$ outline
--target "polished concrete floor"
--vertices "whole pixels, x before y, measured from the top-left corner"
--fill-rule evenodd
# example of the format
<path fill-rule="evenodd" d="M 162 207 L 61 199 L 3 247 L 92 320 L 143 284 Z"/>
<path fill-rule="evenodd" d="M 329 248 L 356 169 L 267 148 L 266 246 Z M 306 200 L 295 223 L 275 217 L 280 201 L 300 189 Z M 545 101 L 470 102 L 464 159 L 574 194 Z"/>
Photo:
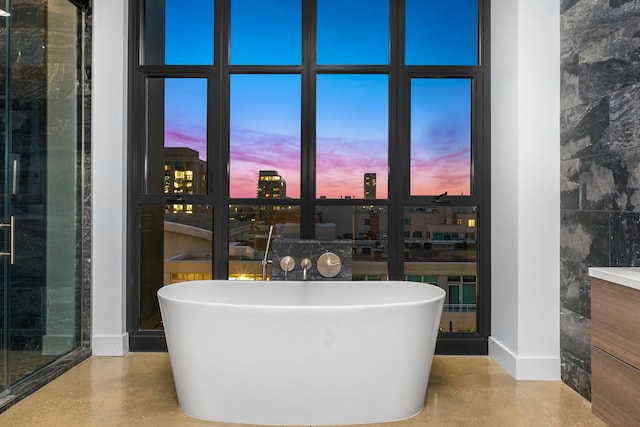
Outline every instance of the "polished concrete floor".
<path fill-rule="evenodd" d="M 0 415 L 0 426 L 151 426 L 155 427 L 174 426 L 219 426 L 224 424 L 194 419 L 182 413 L 178 406 L 169 361 L 167 354 L 130 353 L 124 357 L 91 357 L 32 395 Z M 545 426 L 605 426 L 602 422 L 592 414 L 590 403 L 561 382 L 549 382 L 515 381 L 493 361 L 486 357 L 435 356 L 424 411 L 405 421 L 381 424 L 389 427 L 432 426 Z"/>

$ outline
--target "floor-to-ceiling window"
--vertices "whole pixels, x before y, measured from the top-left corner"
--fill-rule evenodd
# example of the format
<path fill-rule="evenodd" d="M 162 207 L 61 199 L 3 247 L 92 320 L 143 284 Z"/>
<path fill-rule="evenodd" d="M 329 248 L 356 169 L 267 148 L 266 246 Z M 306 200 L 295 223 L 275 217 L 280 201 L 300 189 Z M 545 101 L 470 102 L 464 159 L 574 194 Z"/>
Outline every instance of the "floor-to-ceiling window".
<path fill-rule="evenodd" d="M 489 326 L 489 286 L 488 99 L 488 1 L 474 0 L 140 0 L 131 2 L 130 216 L 130 332 L 132 349 L 162 348 L 163 332 L 156 297 L 157 289 L 177 281 L 203 279 L 270 279 L 273 265 L 262 268 L 270 230 L 288 238 L 352 241 L 352 279 L 357 280 L 403 279 L 436 284 L 448 292 L 438 349 L 445 352 L 485 352 Z"/>

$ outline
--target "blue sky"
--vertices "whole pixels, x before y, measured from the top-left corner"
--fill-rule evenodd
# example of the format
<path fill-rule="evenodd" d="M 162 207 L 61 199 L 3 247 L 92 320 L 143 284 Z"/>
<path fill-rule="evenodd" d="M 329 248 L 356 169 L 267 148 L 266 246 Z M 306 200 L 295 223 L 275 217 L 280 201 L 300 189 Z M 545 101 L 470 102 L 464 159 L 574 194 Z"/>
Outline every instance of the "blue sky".
<path fill-rule="evenodd" d="M 384 75 L 317 75 L 317 165 L 317 197 L 339 198 L 345 196 L 362 197 L 364 172 L 377 172 L 377 197 L 387 197 L 388 146 L 388 77 Z M 287 196 L 300 197 L 300 147 L 301 77 L 297 75 L 231 75 L 231 98 L 230 161 L 231 197 L 256 197 L 258 170 L 277 169 L 287 182 Z M 412 86 L 411 162 L 412 194 L 468 194 L 470 182 L 470 81 L 466 79 L 414 79 Z M 230 59 L 232 65 L 298 65 L 302 62 L 301 0 L 232 0 Z M 389 0 L 318 0 L 318 33 L 317 56 L 319 64 L 387 64 L 389 55 Z M 406 64 L 476 65 L 477 61 L 477 9 L 475 0 L 407 0 Z M 166 64 L 212 65 L 213 61 L 213 0 L 166 0 Z M 206 157 L 206 79 L 166 79 L 165 145 L 170 146 L 190 146 Z"/>
<path fill-rule="evenodd" d="M 277 170 L 287 183 L 287 196 L 292 197 L 300 197 L 301 115 L 300 96 L 301 79 L 300 75 L 232 75 L 230 85 L 231 94 L 230 115 L 230 155 L 231 197 L 255 197 L 257 186 L 259 170 Z"/>
<path fill-rule="evenodd" d="M 471 154 L 470 150 L 471 130 L 471 80 L 463 78 L 432 79 L 413 79 L 411 89 L 411 194 L 440 194 L 446 191 L 451 195 L 470 194 L 470 186 Z"/>

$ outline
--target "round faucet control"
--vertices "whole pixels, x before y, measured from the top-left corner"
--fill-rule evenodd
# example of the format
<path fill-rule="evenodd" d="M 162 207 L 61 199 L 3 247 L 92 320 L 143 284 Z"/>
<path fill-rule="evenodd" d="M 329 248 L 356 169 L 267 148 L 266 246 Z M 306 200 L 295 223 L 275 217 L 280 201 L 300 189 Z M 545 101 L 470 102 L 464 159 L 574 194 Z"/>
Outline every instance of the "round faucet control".
<path fill-rule="evenodd" d="M 320 274 L 324 277 L 330 278 L 336 276 L 341 270 L 341 261 L 339 257 L 334 253 L 330 252 L 326 252 L 319 257 L 317 263 L 317 268 Z"/>
<path fill-rule="evenodd" d="M 295 260 L 290 256 L 286 256 L 281 259 L 280 264 L 281 269 L 286 272 L 292 271 L 295 267 Z"/>

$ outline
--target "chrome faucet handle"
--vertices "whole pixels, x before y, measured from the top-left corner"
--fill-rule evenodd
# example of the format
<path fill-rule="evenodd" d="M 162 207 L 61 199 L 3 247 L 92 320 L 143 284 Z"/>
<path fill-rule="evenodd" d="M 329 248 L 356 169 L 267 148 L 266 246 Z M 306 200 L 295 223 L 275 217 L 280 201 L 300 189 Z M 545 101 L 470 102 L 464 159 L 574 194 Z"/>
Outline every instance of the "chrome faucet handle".
<path fill-rule="evenodd" d="M 341 270 L 341 261 L 339 257 L 334 253 L 330 252 L 326 252 L 319 257 L 317 263 L 317 268 L 320 274 L 324 277 L 330 278 L 336 276 Z"/>
<path fill-rule="evenodd" d="M 292 271 L 295 267 L 295 260 L 290 256 L 284 256 L 280 261 L 280 266 L 283 271 L 288 272 Z"/>
<path fill-rule="evenodd" d="M 300 265 L 303 270 L 303 280 L 307 280 L 307 272 L 312 266 L 312 262 L 309 258 L 305 258 L 301 261 Z"/>

